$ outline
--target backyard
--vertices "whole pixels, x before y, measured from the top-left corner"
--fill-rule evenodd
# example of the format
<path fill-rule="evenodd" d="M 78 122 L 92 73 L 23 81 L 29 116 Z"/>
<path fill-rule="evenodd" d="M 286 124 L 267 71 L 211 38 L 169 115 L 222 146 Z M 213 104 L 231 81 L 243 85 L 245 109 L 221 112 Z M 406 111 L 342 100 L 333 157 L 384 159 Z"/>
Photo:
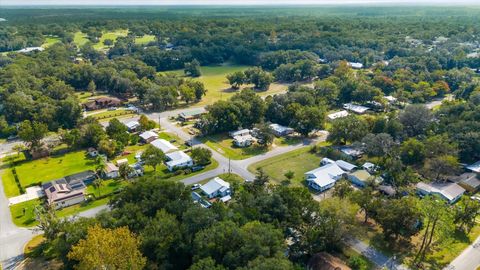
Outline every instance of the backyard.
<path fill-rule="evenodd" d="M 114 44 L 116 40 L 119 37 L 123 37 L 127 36 L 128 32 L 128 30 L 122 29 L 117 29 L 119 30 L 112 31 L 108 31 L 103 33 L 98 42 L 93 44 L 93 48 L 97 50 L 105 50 L 114 45 L 105 45 L 105 40 L 112 40 Z M 86 44 L 89 40 L 87 37 L 87 35 L 81 32 L 75 32 L 74 35 L 74 43 L 78 46 L 80 47 Z"/>

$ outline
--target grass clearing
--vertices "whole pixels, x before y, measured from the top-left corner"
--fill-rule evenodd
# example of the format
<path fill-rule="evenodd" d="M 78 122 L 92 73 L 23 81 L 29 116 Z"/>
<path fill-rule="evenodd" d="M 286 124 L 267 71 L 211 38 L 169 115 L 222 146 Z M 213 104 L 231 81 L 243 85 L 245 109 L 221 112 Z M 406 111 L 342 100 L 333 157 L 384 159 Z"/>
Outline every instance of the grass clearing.
<path fill-rule="evenodd" d="M 74 33 L 74 43 L 79 47 L 81 47 L 86 44 L 90 40 L 87 37 L 87 35 L 79 31 Z"/>
<path fill-rule="evenodd" d="M 136 37 L 135 40 L 135 44 L 141 45 L 145 45 L 156 40 L 156 37 L 153 35 L 144 35 L 141 37 Z"/>
<path fill-rule="evenodd" d="M 211 104 L 218 100 L 225 100 L 241 90 L 231 89 L 226 76 L 237 71 L 243 71 L 249 68 L 250 66 L 241 65 L 223 64 L 225 65 L 213 66 L 205 66 L 201 67 L 202 76 L 193 79 L 202 82 L 207 90 L 206 96 L 204 96 L 200 102 L 194 104 L 195 106 Z M 287 90 L 288 86 L 287 84 L 272 83 L 268 91 L 258 91 L 258 95 L 265 96 L 283 92 Z M 172 73 L 180 76 L 184 76 L 184 70 L 173 70 L 175 71 L 161 72 L 164 73 Z M 251 85 L 243 87 L 251 87 Z"/>
<path fill-rule="evenodd" d="M 105 50 L 111 47 L 113 47 L 113 45 L 107 45 L 105 44 L 105 40 L 112 40 L 114 44 L 118 37 L 126 37 L 128 34 L 128 30 L 123 29 L 119 29 L 114 31 L 103 32 L 103 33 L 98 42 L 93 45 L 93 48 L 97 50 Z"/>
<path fill-rule="evenodd" d="M 50 36 L 46 37 L 44 42 L 41 46 L 41 47 L 46 48 L 47 48 L 57 43 L 61 42 L 61 39 L 59 37 L 55 37 Z"/>
<path fill-rule="evenodd" d="M 202 137 L 201 141 L 216 151 L 225 156 L 233 160 L 239 160 L 244 159 L 267 152 L 269 148 L 255 144 L 249 147 L 240 148 L 233 145 L 233 139 L 229 137 L 225 132 L 221 134 L 211 135 L 210 136 Z"/>
<path fill-rule="evenodd" d="M 289 171 L 294 172 L 294 176 L 291 182 L 292 186 L 304 186 L 304 173 L 319 167 L 320 161 L 322 157 L 309 151 L 311 147 L 305 147 L 267 159 L 251 165 L 247 169 L 254 174 L 258 168 L 263 169 L 266 174 L 270 176 L 271 181 L 276 184 L 279 184 L 286 179 L 284 175 Z M 326 146 L 326 143 L 321 143 L 320 146 Z"/>

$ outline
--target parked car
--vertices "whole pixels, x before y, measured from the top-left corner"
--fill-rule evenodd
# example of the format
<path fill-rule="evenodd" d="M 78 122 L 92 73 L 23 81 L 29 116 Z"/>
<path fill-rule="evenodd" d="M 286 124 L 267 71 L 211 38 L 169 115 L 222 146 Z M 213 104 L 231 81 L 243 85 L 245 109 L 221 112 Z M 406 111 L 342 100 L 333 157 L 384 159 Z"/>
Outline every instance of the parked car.
<path fill-rule="evenodd" d="M 193 172 L 199 171 L 205 168 L 204 166 L 193 166 L 191 169 L 192 173 Z"/>
<path fill-rule="evenodd" d="M 193 141 L 191 140 L 187 140 L 186 142 L 185 140 L 185 145 L 190 147 L 191 146 L 193 145 Z"/>
<path fill-rule="evenodd" d="M 111 111 L 117 110 L 117 107 L 110 107 L 106 110 Z"/>
<path fill-rule="evenodd" d="M 192 185 L 191 189 L 192 191 L 195 190 L 199 189 L 202 185 L 200 184 L 196 184 Z"/>

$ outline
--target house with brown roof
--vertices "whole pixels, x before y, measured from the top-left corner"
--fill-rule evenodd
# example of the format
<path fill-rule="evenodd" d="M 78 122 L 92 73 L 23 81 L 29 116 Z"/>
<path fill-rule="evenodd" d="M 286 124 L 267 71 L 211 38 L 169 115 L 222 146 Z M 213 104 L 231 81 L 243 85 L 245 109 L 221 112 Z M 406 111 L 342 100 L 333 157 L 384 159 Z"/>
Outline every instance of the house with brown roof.
<path fill-rule="evenodd" d="M 83 106 L 85 110 L 95 110 L 119 106 L 123 104 L 122 100 L 118 98 L 114 97 L 99 97 L 88 101 L 89 102 L 84 103 Z"/>
<path fill-rule="evenodd" d="M 81 203 L 85 200 L 85 187 L 76 189 L 72 188 L 67 182 L 64 178 L 55 180 L 42 185 L 42 188 L 47 198 L 47 202 L 51 205 L 56 209 L 65 207 Z"/>

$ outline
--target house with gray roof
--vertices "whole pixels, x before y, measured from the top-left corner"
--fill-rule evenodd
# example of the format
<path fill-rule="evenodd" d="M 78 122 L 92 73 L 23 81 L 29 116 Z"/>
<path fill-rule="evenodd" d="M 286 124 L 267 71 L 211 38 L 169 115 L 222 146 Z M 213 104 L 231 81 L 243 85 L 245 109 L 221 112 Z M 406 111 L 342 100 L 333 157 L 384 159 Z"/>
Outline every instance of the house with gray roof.
<path fill-rule="evenodd" d="M 231 190 L 230 183 L 229 183 L 218 177 L 215 177 L 215 178 L 211 180 L 205 184 L 200 187 L 200 188 L 202 192 L 206 197 L 210 199 L 218 197 L 220 198 L 231 195 Z"/>

